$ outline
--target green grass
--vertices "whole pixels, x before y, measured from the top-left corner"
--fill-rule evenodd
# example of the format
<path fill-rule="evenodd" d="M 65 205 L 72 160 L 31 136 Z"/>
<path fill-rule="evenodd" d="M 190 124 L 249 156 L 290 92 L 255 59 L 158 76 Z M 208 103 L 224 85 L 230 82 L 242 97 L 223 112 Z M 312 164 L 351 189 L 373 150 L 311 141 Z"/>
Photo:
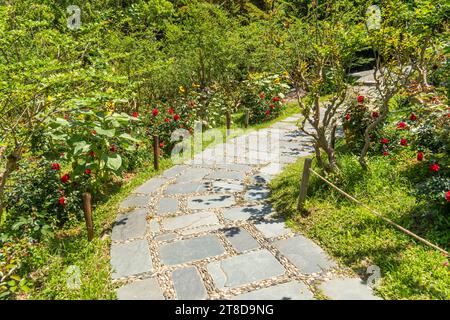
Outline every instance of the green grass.
<path fill-rule="evenodd" d="M 300 159 L 297 163 L 288 166 L 271 184 L 272 194 L 271 198 L 276 210 L 286 217 L 290 226 L 316 241 L 343 266 L 347 266 L 364 279 L 368 277 L 366 271 L 368 266 L 375 265 L 381 267 L 382 281 L 375 292 L 385 299 L 450 299 L 450 276 L 449 269 L 443 265 L 447 259 L 437 251 L 419 243 L 409 236 L 390 226 L 363 208 L 349 201 L 312 175 L 306 207 L 310 214 L 306 219 L 297 214 L 295 204 L 299 191 L 299 178 L 302 172 L 304 159 Z M 340 188 L 351 194 L 371 207 L 399 224 L 416 232 L 429 240 L 434 241 L 448 249 L 447 235 L 449 225 L 433 225 L 429 220 L 425 229 L 423 223 L 419 228 L 417 221 L 419 206 L 411 192 L 413 184 L 403 169 L 393 162 L 383 157 L 375 157 L 370 160 L 370 171 L 366 172 L 361 170 L 356 157 L 349 155 L 339 155 L 341 171 L 340 176 L 334 178 Z"/>
<path fill-rule="evenodd" d="M 109 251 L 110 245 L 110 239 L 109 235 L 116 217 L 119 203 L 126 198 L 131 191 L 147 180 L 173 165 L 169 159 L 163 159 L 160 164 L 160 172 L 155 172 L 150 163 L 135 174 L 133 178 L 127 183 L 120 186 L 113 192 L 105 202 L 94 208 L 95 239 L 91 242 L 87 242 L 87 233 L 83 220 L 77 225 L 69 229 L 63 230 L 58 238 L 44 240 L 38 245 L 34 247 L 29 267 L 35 284 L 28 298 L 35 299 L 116 299 L 115 288 L 111 281 L 111 272 Z M 249 127 L 245 132 L 261 129 L 269 126 L 273 123 L 299 112 L 297 106 L 292 103 L 287 105 L 279 117 L 269 122 Z M 80 289 L 71 289 L 66 285 L 70 275 L 67 272 L 67 268 L 73 265 L 80 269 L 82 282 Z M 234 120 L 233 128 L 238 128 L 238 114 Z M 209 146 L 209 142 L 204 140 L 203 149 Z M 221 126 L 220 129 L 225 136 L 226 128 Z"/>

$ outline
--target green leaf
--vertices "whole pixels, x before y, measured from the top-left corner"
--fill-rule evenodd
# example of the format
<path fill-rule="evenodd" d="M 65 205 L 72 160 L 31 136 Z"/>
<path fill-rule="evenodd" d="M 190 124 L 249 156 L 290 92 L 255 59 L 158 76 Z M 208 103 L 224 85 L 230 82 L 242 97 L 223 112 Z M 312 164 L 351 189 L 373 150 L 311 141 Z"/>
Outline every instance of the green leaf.
<path fill-rule="evenodd" d="M 141 141 L 133 137 L 129 134 L 125 133 L 122 134 L 118 137 L 120 138 L 132 141 L 138 143 Z"/>
<path fill-rule="evenodd" d="M 114 171 L 118 171 L 121 168 L 122 164 L 122 159 L 120 155 L 116 154 L 112 154 L 112 155 L 107 156 L 106 163 L 106 167 Z"/>
<path fill-rule="evenodd" d="M 74 142 L 74 154 L 77 155 L 81 154 L 90 150 L 91 146 L 92 145 L 88 144 L 84 141 Z"/>
<path fill-rule="evenodd" d="M 102 135 L 110 138 L 114 137 L 116 130 L 114 129 L 104 129 L 100 127 L 95 127 L 94 129 L 98 135 Z"/>

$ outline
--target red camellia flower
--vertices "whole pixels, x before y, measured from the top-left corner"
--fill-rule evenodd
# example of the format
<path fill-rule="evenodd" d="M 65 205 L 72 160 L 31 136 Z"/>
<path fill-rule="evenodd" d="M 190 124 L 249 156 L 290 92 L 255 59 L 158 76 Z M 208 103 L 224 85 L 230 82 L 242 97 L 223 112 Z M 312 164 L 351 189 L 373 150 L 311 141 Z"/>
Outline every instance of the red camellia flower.
<path fill-rule="evenodd" d="M 445 197 L 448 202 L 450 202 L 450 190 L 446 192 Z"/>
<path fill-rule="evenodd" d="M 270 109 L 274 109 L 275 107 L 276 106 L 272 104 L 268 107 L 270 107 Z"/>
<path fill-rule="evenodd" d="M 61 182 L 66 183 L 70 180 L 70 176 L 68 174 L 64 174 L 61 178 Z"/>
<path fill-rule="evenodd" d="M 373 112 L 372 113 L 372 117 L 374 118 L 378 118 L 379 117 L 379 113 L 375 111 Z"/>
<path fill-rule="evenodd" d="M 173 117 L 174 121 L 176 121 L 180 120 L 180 116 L 177 114 Z"/>
<path fill-rule="evenodd" d="M 95 136 L 97 133 L 94 129 L 93 131 L 92 129 L 91 134 Z"/>
<path fill-rule="evenodd" d="M 91 169 L 87 168 L 85 171 L 86 176 L 87 175 L 90 175 L 92 173 Z"/>
<path fill-rule="evenodd" d="M 111 153 L 112 152 L 116 152 L 117 150 L 116 146 L 114 145 L 116 144 L 112 144 L 110 148 Z"/>
<path fill-rule="evenodd" d="M 66 113 L 64 116 L 65 121 L 66 120 L 70 119 L 69 118 L 69 117 Z"/>
<path fill-rule="evenodd" d="M 413 121 L 417 120 L 417 116 L 413 113 L 412 112 L 409 119 L 412 121 Z"/>
<path fill-rule="evenodd" d="M 407 146 L 407 139 L 403 138 L 400 140 L 400 144 L 403 146 Z"/>
<path fill-rule="evenodd" d="M 63 197 L 60 197 L 58 201 L 60 205 L 64 206 L 65 204 L 65 197 L 61 196 Z"/>
<path fill-rule="evenodd" d="M 403 129 L 407 127 L 407 124 L 404 122 L 402 121 L 398 123 L 397 127 L 401 129 Z"/>
<path fill-rule="evenodd" d="M 389 143 L 389 139 L 385 138 L 381 138 L 380 142 L 382 142 L 380 143 L 385 145 Z"/>
<path fill-rule="evenodd" d="M 56 171 L 60 170 L 60 164 L 58 163 L 54 163 L 51 165 L 51 169 Z"/>
<path fill-rule="evenodd" d="M 429 168 L 431 172 L 437 172 L 441 169 L 440 168 L 439 164 L 435 163 L 433 164 L 431 164 Z"/>
<path fill-rule="evenodd" d="M 174 111 L 175 112 L 173 108 L 169 108 L 168 113 L 172 115 L 173 113 L 174 115 Z"/>
<path fill-rule="evenodd" d="M 345 120 L 348 121 L 350 121 L 351 117 L 350 118 L 350 114 L 347 113 L 345 116 Z"/>
<path fill-rule="evenodd" d="M 163 142 L 162 141 L 159 145 L 160 148 L 164 148 L 164 146 L 165 146 Z"/>
<path fill-rule="evenodd" d="M 271 112 L 269 111 L 271 110 L 266 110 L 265 114 L 268 116 L 269 116 Z"/>
<path fill-rule="evenodd" d="M 159 113 L 159 110 L 156 108 L 154 108 L 152 112 L 152 114 L 155 118 Z"/>
<path fill-rule="evenodd" d="M 169 124 L 170 120 L 169 118 L 165 118 L 164 120 L 167 124 L 168 122 Z"/>
<path fill-rule="evenodd" d="M 90 157 L 94 158 L 96 154 L 95 153 L 94 151 L 90 151 L 89 154 Z"/>
<path fill-rule="evenodd" d="M 279 102 L 280 101 L 280 97 L 276 96 L 271 100 L 274 102 Z"/>
<path fill-rule="evenodd" d="M 265 97 L 264 91 L 263 93 L 262 91 L 259 95 L 260 99 L 264 99 Z"/>
<path fill-rule="evenodd" d="M 389 152 L 388 151 L 384 151 L 383 154 L 383 156 L 388 156 L 389 154 Z"/>
<path fill-rule="evenodd" d="M 417 155 L 417 159 L 418 161 L 422 161 L 424 157 L 424 156 L 423 152 L 419 151 Z"/>
<path fill-rule="evenodd" d="M 361 95 L 357 97 L 357 99 L 358 103 L 362 104 L 364 101 L 364 96 Z"/>
<path fill-rule="evenodd" d="M 66 155 L 63 153 L 61 153 L 60 156 L 62 158 Z"/>
<path fill-rule="evenodd" d="M 135 112 L 132 113 L 132 116 L 136 118 L 139 116 L 139 113 L 135 111 Z"/>

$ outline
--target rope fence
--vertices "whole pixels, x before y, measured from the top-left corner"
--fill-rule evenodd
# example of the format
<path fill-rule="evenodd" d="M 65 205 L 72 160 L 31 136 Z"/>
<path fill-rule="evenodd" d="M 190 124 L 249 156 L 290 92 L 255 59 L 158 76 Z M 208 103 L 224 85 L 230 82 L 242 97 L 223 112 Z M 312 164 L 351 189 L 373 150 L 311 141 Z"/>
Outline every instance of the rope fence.
<path fill-rule="evenodd" d="M 300 192 L 299 196 L 297 200 L 297 210 L 303 214 L 305 214 L 305 210 L 304 205 L 306 198 L 310 175 L 311 173 L 313 174 L 336 190 L 350 200 L 361 206 L 376 216 L 394 227 L 404 233 L 410 236 L 426 245 L 435 249 L 447 256 L 449 255 L 447 251 L 421 237 L 409 230 L 399 225 L 368 206 L 354 197 L 347 193 L 312 169 L 311 170 L 312 159 L 308 157 L 305 161 L 303 173 L 301 181 Z"/>

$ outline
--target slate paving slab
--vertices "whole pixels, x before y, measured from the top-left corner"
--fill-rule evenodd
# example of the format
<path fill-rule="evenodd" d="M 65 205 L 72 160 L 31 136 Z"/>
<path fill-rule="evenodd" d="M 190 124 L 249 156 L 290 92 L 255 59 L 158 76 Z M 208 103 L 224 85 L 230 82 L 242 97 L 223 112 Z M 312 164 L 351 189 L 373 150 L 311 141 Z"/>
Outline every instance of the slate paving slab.
<path fill-rule="evenodd" d="M 255 224 L 255 227 L 268 238 L 278 237 L 280 236 L 285 235 L 291 232 L 289 228 L 287 228 L 283 220 L 264 220 Z"/>
<path fill-rule="evenodd" d="M 222 193 L 227 193 L 240 192 L 244 190 L 244 185 L 241 183 L 234 182 L 220 181 L 213 181 L 212 184 L 212 188 L 213 192 Z"/>
<path fill-rule="evenodd" d="M 251 170 L 252 168 L 252 166 L 245 164 L 228 163 L 226 164 L 221 164 L 217 165 L 217 168 L 221 169 L 237 171 L 243 172 L 245 173 Z"/>
<path fill-rule="evenodd" d="M 225 219 L 228 220 L 233 221 L 253 219 L 259 219 L 272 213 L 272 207 L 269 205 L 258 205 L 260 206 L 255 206 L 237 207 L 224 210 L 223 214 Z"/>
<path fill-rule="evenodd" d="M 260 172 L 263 174 L 274 175 L 276 175 L 282 172 L 284 167 L 284 165 L 280 163 L 272 163 L 268 165 L 262 168 L 261 168 Z"/>
<path fill-rule="evenodd" d="M 250 178 L 250 182 L 255 185 L 265 185 L 270 182 L 273 178 L 274 177 L 267 174 L 260 173 L 255 175 Z"/>
<path fill-rule="evenodd" d="M 207 265 L 207 269 L 214 281 L 216 287 L 220 289 L 237 287 L 254 282 L 282 275 L 285 271 L 283 267 L 273 255 L 268 250 L 264 249 L 232 257 L 219 261 L 212 262 Z"/>
<path fill-rule="evenodd" d="M 244 172 L 238 171 L 229 171 L 221 169 L 216 171 L 215 171 L 207 176 L 206 175 L 206 179 L 215 180 L 243 180 L 245 176 Z"/>
<path fill-rule="evenodd" d="M 375 296 L 372 289 L 368 286 L 359 278 L 341 278 L 339 279 L 335 279 L 323 282 L 319 287 L 323 294 L 329 298 L 335 300 L 383 300 L 379 297 Z"/>
<path fill-rule="evenodd" d="M 306 285 L 301 282 L 296 281 L 292 281 L 287 283 L 277 285 L 257 290 L 247 293 L 238 295 L 232 298 L 232 300 L 314 300 L 313 294 Z"/>
<path fill-rule="evenodd" d="M 198 260 L 223 254 L 225 250 L 218 238 L 213 235 L 209 235 L 205 236 L 184 240 L 177 241 L 160 246 L 159 252 L 162 263 L 168 265 L 175 265 Z"/>
<path fill-rule="evenodd" d="M 189 168 L 189 166 L 183 165 L 176 165 L 168 169 L 163 172 L 163 176 L 167 178 L 172 178 L 183 172 Z"/>
<path fill-rule="evenodd" d="M 142 273 L 151 271 L 153 266 L 147 241 L 145 240 L 136 240 L 134 241 L 122 244 L 117 244 L 113 243 L 111 246 L 111 263 L 113 270 L 112 278 L 115 279 L 135 275 Z"/>
<path fill-rule="evenodd" d="M 235 204 L 235 200 L 234 196 L 222 194 L 223 195 L 212 195 L 192 197 L 188 199 L 187 205 L 188 209 L 205 209 L 218 208 L 229 207 Z"/>
<path fill-rule="evenodd" d="M 160 178 L 152 178 L 146 182 L 136 189 L 135 189 L 133 193 L 145 194 L 149 194 L 154 192 L 158 190 L 167 180 L 168 179 Z"/>
<path fill-rule="evenodd" d="M 312 241 L 302 236 L 298 235 L 288 239 L 278 241 L 274 243 L 274 246 L 294 264 L 302 273 L 307 274 L 316 273 L 336 267 L 336 263 L 330 259 L 320 247 Z"/>
<path fill-rule="evenodd" d="M 177 182 L 185 182 L 189 181 L 190 182 L 197 181 L 203 179 L 206 175 L 210 173 L 210 170 L 209 170 L 205 168 L 188 168 L 177 178 Z"/>
<path fill-rule="evenodd" d="M 184 183 L 177 183 L 169 186 L 166 191 L 166 194 L 171 195 L 179 194 L 198 193 L 207 191 L 209 186 L 209 183 L 205 182 L 188 182 Z"/>
<path fill-rule="evenodd" d="M 270 193 L 270 191 L 267 187 L 259 186 L 250 186 L 244 196 L 244 199 L 249 202 L 254 201 L 260 201 L 265 200 L 269 197 Z"/>
<path fill-rule="evenodd" d="M 224 231 L 224 233 L 226 238 L 232 245 L 235 250 L 239 253 L 249 250 L 255 249 L 260 247 L 258 243 L 245 229 L 241 228 L 232 228 Z"/>
<path fill-rule="evenodd" d="M 137 209 L 132 212 L 127 214 L 122 214 L 117 217 L 115 224 L 112 231 L 112 237 L 111 235 L 113 241 L 124 241 L 129 239 L 138 238 L 144 237 L 146 232 L 146 219 L 147 213 L 145 209 Z"/>
<path fill-rule="evenodd" d="M 157 212 L 158 215 L 164 215 L 173 213 L 177 212 L 179 204 L 178 200 L 177 199 L 167 198 L 161 198 L 159 202 Z"/>
<path fill-rule="evenodd" d="M 117 290 L 117 295 L 119 300 L 163 300 L 165 299 L 162 291 L 156 279 L 154 278 L 148 278 L 150 279 L 138 280 L 133 282 L 122 287 Z"/>
<path fill-rule="evenodd" d="M 149 204 L 150 200 L 150 196 L 143 194 L 132 194 L 129 196 L 123 201 L 121 203 L 119 206 L 119 209 L 125 209 L 141 207 L 145 207 Z"/>
<path fill-rule="evenodd" d="M 176 294 L 178 300 L 203 300 L 207 298 L 207 292 L 200 275 L 196 267 L 187 267 L 189 268 L 177 269 L 172 273 L 172 277 Z"/>
<path fill-rule="evenodd" d="M 166 230 L 173 230 L 185 228 L 194 228 L 199 227 L 205 225 L 217 224 L 220 222 L 214 212 L 199 212 L 194 214 L 184 215 L 172 218 L 168 218 L 163 221 L 163 225 Z"/>

